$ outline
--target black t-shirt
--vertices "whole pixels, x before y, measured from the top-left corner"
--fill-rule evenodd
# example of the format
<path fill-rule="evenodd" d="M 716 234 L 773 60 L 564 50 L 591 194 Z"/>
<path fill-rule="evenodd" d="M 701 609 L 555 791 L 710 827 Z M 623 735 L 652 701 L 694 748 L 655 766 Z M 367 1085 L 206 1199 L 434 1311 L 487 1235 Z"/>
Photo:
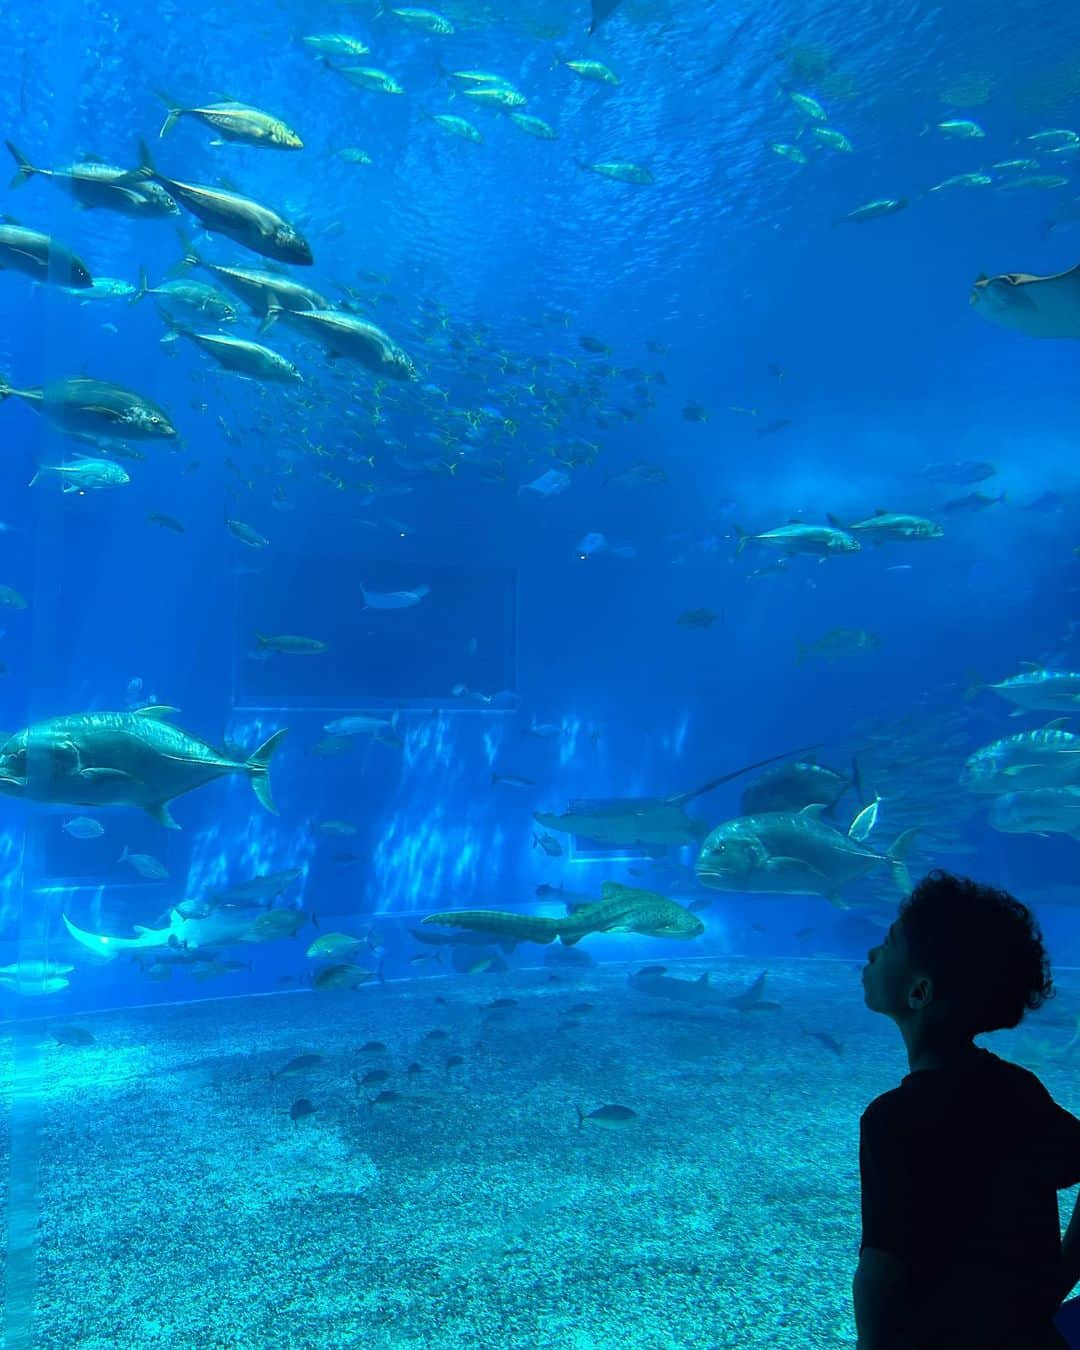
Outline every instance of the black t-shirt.
<path fill-rule="evenodd" d="M 916 1309 L 911 1347 L 1031 1347 L 1050 1322 L 1060 1296 L 1061 1235 L 1056 1191 L 1080 1183 L 1080 1120 L 1056 1104 L 1036 1075 L 981 1048 L 950 1067 L 909 1073 L 898 1087 L 873 1100 L 861 1118 L 862 1247 L 880 1248 L 904 1260 L 909 1273 L 908 1305 Z"/>

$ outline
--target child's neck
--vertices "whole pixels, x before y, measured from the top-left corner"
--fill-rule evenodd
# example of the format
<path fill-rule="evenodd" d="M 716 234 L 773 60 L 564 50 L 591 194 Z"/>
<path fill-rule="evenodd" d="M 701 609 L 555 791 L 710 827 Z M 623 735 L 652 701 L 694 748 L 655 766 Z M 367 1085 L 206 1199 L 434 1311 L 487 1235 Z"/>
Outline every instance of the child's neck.
<path fill-rule="evenodd" d="M 910 1033 L 903 1032 L 908 1052 L 909 1065 L 912 1072 L 944 1068 L 967 1059 L 978 1049 L 970 1037 L 959 1040 L 920 1035 L 918 1030 L 913 1028 Z"/>

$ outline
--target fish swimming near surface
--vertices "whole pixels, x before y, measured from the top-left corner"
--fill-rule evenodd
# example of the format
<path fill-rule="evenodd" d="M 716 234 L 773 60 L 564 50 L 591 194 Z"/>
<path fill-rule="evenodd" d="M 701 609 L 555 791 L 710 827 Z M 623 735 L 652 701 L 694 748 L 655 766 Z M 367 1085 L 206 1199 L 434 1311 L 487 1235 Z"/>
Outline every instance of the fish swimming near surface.
<path fill-rule="evenodd" d="M 165 827 L 179 829 L 168 808 L 173 799 L 223 776 L 238 773 L 248 776 L 258 799 L 267 810 L 276 813 L 270 790 L 269 768 L 271 757 L 286 733 L 284 729 L 273 734 L 244 761 L 218 751 L 200 739 L 171 724 L 172 708 L 151 706 L 131 712 L 96 712 L 63 716 L 36 723 L 9 737 L 0 747 L 0 792 L 25 799 L 93 806 L 118 805 L 140 807 Z"/>
<path fill-rule="evenodd" d="M 1064 272 L 1042 276 L 1020 273 L 1003 274 L 991 277 L 982 275 L 975 280 L 969 302 L 983 318 L 1030 336 L 1045 338 L 1080 338 L 1080 264 Z"/>
<path fill-rule="evenodd" d="M 655 892 L 628 887 L 608 880 L 602 884 L 602 900 L 572 907 L 566 916 L 550 917 L 499 911 L 449 911 L 428 916 L 421 922 L 461 928 L 547 945 L 557 938 L 566 946 L 572 946 L 592 932 L 631 932 L 646 936 L 691 939 L 704 933 L 704 923 L 686 908 Z"/>
<path fill-rule="evenodd" d="M 543 812 L 534 813 L 535 821 L 546 829 L 574 835 L 602 843 L 633 845 L 646 849 L 697 844 L 709 830 L 706 823 L 688 816 L 683 809 L 690 801 L 743 774 L 790 757 L 795 751 L 769 757 L 730 772 L 686 792 L 662 799 L 639 798 L 571 801 L 566 812 L 561 815 Z"/>
<path fill-rule="evenodd" d="M 703 842 L 695 867 L 698 878 L 707 887 L 720 890 L 770 894 L 819 894 L 839 905 L 842 889 L 883 866 L 890 870 L 899 889 L 906 894 L 912 886 L 904 861 L 918 831 L 914 829 L 903 832 L 885 853 L 870 848 L 857 837 L 867 821 L 866 810 L 860 811 L 846 834 L 822 820 L 823 807 L 815 803 L 799 812 L 767 812 L 735 818 L 716 827 Z"/>

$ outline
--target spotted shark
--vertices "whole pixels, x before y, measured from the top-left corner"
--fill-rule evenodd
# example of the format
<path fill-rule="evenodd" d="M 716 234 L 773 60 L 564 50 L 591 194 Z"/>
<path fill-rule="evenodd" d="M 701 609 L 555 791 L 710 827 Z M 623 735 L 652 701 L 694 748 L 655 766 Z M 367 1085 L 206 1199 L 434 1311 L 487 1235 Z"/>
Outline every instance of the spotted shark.
<path fill-rule="evenodd" d="M 422 922 L 488 933 L 494 936 L 548 944 L 558 939 L 566 946 L 572 946 L 592 932 L 630 932 L 645 936 L 689 939 L 702 935 L 705 926 L 696 914 L 660 894 L 607 881 L 602 884 L 600 901 L 569 906 L 566 916 L 545 916 L 486 910 L 447 911 L 427 916 Z"/>

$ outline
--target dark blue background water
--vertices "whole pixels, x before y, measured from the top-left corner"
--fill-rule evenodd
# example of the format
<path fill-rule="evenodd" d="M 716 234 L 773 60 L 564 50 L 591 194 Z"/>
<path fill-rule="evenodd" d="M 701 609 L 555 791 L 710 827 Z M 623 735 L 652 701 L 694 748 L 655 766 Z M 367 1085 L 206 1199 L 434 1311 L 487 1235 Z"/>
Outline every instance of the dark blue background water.
<path fill-rule="evenodd" d="M 590 891 L 623 868 L 552 862 L 531 847 L 531 813 L 582 796 L 675 793 L 748 761 L 813 741 L 826 762 L 844 763 L 872 727 L 950 725 L 972 748 L 1021 727 L 989 693 L 963 700 L 973 680 L 1003 678 L 1025 659 L 1076 668 L 1075 349 L 991 327 L 968 306 L 969 283 L 982 271 L 1054 272 L 1074 264 L 1080 231 L 1060 221 L 1077 194 L 1071 160 L 1044 159 L 1071 182 L 1057 192 L 925 191 L 946 177 L 1029 152 L 1025 135 L 1080 121 L 1080 20 L 1049 4 L 793 6 L 626 4 L 592 40 L 580 5 L 442 6 L 458 28 L 453 38 L 412 33 L 366 3 L 186 10 L 182 6 L 10 9 L 0 110 L 6 133 L 35 164 L 56 167 L 86 152 L 131 165 L 145 136 L 162 171 L 191 182 L 229 182 L 302 223 L 317 259 L 299 278 L 340 299 L 339 284 L 394 296 L 372 312 L 447 399 L 404 385 L 387 397 L 388 421 L 371 423 L 373 377 L 322 356 L 277 324 L 266 339 L 305 370 L 304 391 L 235 380 L 187 344 L 166 356 L 152 303 L 89 302 L 0 275 L 0 370 L 18 387 L 85 370 L 155 397 L 182 431 L 178 452 L 149 447 L 125 489 L 63 498 L 53 479 L 27 489 L 34 467 L 68 450 L 16 399 L 3 404 L 3 576 L 31 605 L 5 614 L 1 724 L 123 704 L 133 676 L 198 734 L 252 748 L 274 727 L 291 727 L 273 772 L 280 819 L 262 813 L 244 782 L 217 783 L 177 803 L 177 836 L 132 812 L 104 812 L 107 838 L 80 844 L 59 832 L 70 811 L 5 804 L 7 937 L 57 938 L 58 913 L 120 933 L 213 882 L 304 862 L 304 904 L 345 929 L 366 914 L 528 903 L 539 881 Z M 933 515 L 968 487 L 936 487 L 918 473 L 928 462 L 992 460 L 1007 501 L 981 514 L 947 516 L 944 541 L 885 548 L 748 580 L 763 556 L 735 557 L 735 526 L 763 530 L 793 517 L 857 519 L 878 507 Z M 174 225 L 80 211 L 50 183 L 37 178 L 4 202 L 21 223 L 56 232 L 100 275 L 160 283 L 183 251 Z M 1075 841 L 995 835 L 957 784 L 952 815 L 975 855 L 935 852 L 932 820 L 916 863 L 960 866 L 1034 896 L 1075 883 Z M 566 396 L 551 428 L 499 356 L 552 360 L 541 381 L 558 389 L 597 363 L 665 372 L 641 421 L 597 420 Z M 210 132 L 188 120 L 160 142 L 158 86 L 185 102 L 229 95 L 272 110 L 303 134 L 299 155 L 209 145 Z M 781 950 L 826 901 L 720 897 L 709 916 L 711 944 Z M 508 410 L 520 431 L 469 443 L 504 460 L 505 482 L 466 461 L 453 476 L 415 466 L 434 453 L 431 429 L 464 429 L 447 408 Z M 444 70 L 490 67 L 515 82 L 561 138 L 545 143 L 451 91 Z M 314 60 L 299 37 L 334 30 L 360 35 L 407 92 L 396 98 L 358 91 Z M 338 759 L 309 754 L 331 716 L 369 707 L 399 708 L 404 749 L 364 743 Z M 804 126 L 788 91 L 815 94 L 855 146 L 851 156 L 819 151 L 801 168 L 768 151 Z M 304 441 L 376 456 L 343 476 L 377 483 L 374 503 L 325 482 Z M 114 966 L 80 975 L 65 999 L 140 1001 L 159 992 Z M 579 438 L 603 447 L 558 498 L 519 491 Z M 878 651 L 796 664 L 796 646 L 842 625 L 880 634 Z M 254 630 L 323 636 L 329 655 L 250 661 Z M 359 584 L 385 589 L 431 585 L 426 602 L 404 613 L 361 613 Z M 170 882 L 140 887 L 112 862 L 124 843 L 167 861 Z M 655 185 L 631 187 L 581 172 L 575 160 L 627 159 L 650 167 Z M 260 259 L 183 217 L 205 256 L 244 267 Z M 864 200 L 907 196 L 904 213 L 862 225 L 831 224 Z M 465 710 L 456 685 L 517 693 L 518 713 Z M 615 89 L 579 81 L 558 59 L 585 55 L 605 60 L 623 81 Z M 889 803 L 920 792 L 916 765 L 884 783 L 880 838 L 892 837 Z M 251 985 L 304 965 L 295 947 L 259 951 Z M 581 559 L 574 545 L 590 530 L 633 546 L 636 556 Z M 483 131 L 482 146 L 448 138 L 424 114 L 466 115 Z M 949 142 L 931 128 L 946 116 L 977 118 L 987 139 Z M 665 467 L 666 484 L 604 482 L 640 459 Z M 738 783 L 695 805 L 713 823 L 738 812 Z M 225 514 L 250 522 L 272 545 L 249 551 L 224 529 Z M 1067 910 L 1041 911 L 1062 953 L 1076 936 Z M 356 822 L 355 837 L 319 839 L 309 827 L 328 816 Z M 678 614 L 705 605 L 722 617 L 706 632 L 677 626 Z M 462 347 L 439 341 L 424 313 L 440 305 Z M 627 405 L 632 381 L 604 377 L 607 406 Z M 531 718 L 564 727 L 557 741 L 522 735 Z M 181 518 L 183 537 L 145 523 L 148 510 Z M 492 770 L 533 778 L 536 788 L 492 787 Z M 346 165 L 335 151 L 362 146 L 375 165 Z M 989 90 L 984 102 L 947 95 L 962 82 Z M 611 357 L 587 356 L 582 333 L 611 345 Z M 709 410 L 704 424 L 681 416 L 690 401 Z M 273 509 L 279 483 L 292 509 Z"/>

